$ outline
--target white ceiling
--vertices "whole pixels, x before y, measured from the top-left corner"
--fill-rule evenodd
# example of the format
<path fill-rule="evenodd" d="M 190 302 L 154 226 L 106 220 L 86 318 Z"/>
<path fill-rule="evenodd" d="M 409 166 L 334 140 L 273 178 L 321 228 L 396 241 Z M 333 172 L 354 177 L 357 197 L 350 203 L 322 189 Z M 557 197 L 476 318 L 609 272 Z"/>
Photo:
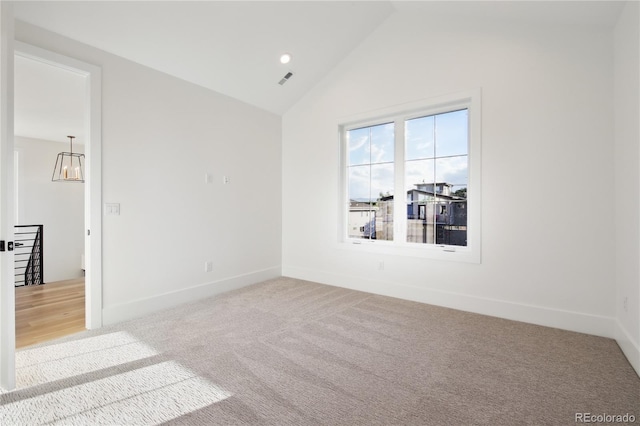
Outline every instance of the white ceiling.
<path fill-rule="evenodd" d="M 14 7 L 16 18 L 235 98 L 277 114 L 286 112 L 386 19 L 397 10 L 426 14 L 432 19 L 506 19 L 516 22 L 562 23 L 612 28 L 622 8 L 622 2 L 606 1 L 499 1 L 495 2 L 475 1 L 316 1 L 106 1 L 35 2 L 18 0 Z M 65 122 L 52 114 L 65 110 L 58 95 L 53 88 L 46 88 L 47 72 L 57 73 L 48 66 L 16 63 L 16 134 L 23 129 L 45 128 L 44 120 Z M 57 140 L 78 130 L 63 130 L 59 128 L 50 132 Z M 279 55 L 285 52 L 292 53 L 293 59 L 289 65 L 279 64 Z M 65 87 L 59 74 L 53 84 L 64 93 L 71 93 L 73 89 Z M 33 102 L 51 106 L 52 111 L 34 113 Z M 293 72 L 291 79 L 282 86 L 277 83 L 289 71 Z M 54 99 L 38 100 L 38 95 Z"/>
<path fill-rule="evenodd" d="M 376 28 L 394 10 L 389 2 L 314 2 L 300 1 L 278 2 L 234 2 L 212 1 L 180 2 L 169 1 L 115 2 L 74 1 L 70 2 L 21 2 L 15 5 L 16 18 L 208 88 L 281 115 Z M 290 52 L 294 57 L 289 65 L 280 65 L 279 58 L 283 52 Z M 289 70 L 294 75 L 283 87 L 277 84 Z"/>
<path fill-rule="evenodd" d="M 454 20 L 462 20 L 477 21 L 482 19 L 507 21 L 517 24 L 532 24 L 573 25 L 604 29 L 609 29 L 613 28 L 624 6 L 625 1 L 604 0 L 531 0 L 527 1 L 519 0 L 508 0 L 486 1 L 482 0 L 462 1 L 453 0 L 445 1 L 428 1 L 393 1 L 392 3 L 397 10 L 413 13 L 423 13 L 443 21 Z"/>
<path fill-rule="evenodd" d="M 77 136 L 76 143 L 84 144 L 84 130 L 83 126 L 84 114 L 85 86 L 85 77 L 67 70 L 47 64 L 42 62 L 16 55 L 15 60 L 15 77 L 14 90 L 15 94 L 14 109 L 15 118 L 14 123 L 14 133 L 19 136 L 31 138 L 64 142 L 68 141 L 67 135 Z"/>

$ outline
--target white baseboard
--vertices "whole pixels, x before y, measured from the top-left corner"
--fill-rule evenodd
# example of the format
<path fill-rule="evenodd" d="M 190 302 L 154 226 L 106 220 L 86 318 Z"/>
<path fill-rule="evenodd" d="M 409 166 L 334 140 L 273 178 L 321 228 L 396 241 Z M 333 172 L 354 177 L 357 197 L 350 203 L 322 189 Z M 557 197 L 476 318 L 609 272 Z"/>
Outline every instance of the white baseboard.
<path fill-rule="evenodd" d="M 301 268 L 283 266 L 281 273 L 285 276 L 392 297 L 451 308 L 459 310 L 550 327 L 610 338 L 615 338 L 615 332 L 614 319 L 609 317 L 574 312 L 487 298 L 483 298 L 457 293 L 447 292 L 401 284 L 396 282 L 386 282 Z"/>
<path fill-rule="evenodd" d="M 281 276 L 281 266 L 275 266 L 269 268 L 219 280 L 212 282 L 159 295 L 103 308 L 103 325 L 108 325 L 139 317 L 182 304 L 198 300 L 256 283 Z"/>
<path fill-rule="evenodd" d="M 640 377 L 640 345 L 627 331 L 617 319 L 615 325 L 615 338 L 622 351 L 638 375 Z"/>

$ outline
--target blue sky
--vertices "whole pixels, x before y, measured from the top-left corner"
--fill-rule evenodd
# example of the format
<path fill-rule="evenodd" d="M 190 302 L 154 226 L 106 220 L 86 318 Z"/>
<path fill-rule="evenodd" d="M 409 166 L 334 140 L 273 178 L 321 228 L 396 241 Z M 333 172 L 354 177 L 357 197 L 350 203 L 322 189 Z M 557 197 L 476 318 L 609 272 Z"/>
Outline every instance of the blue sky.
<path fill-rule="evenodd" d="M 468 180 L 467 137 L 468 110 L 464 109 L 447 113 L 412 119 L 405 122 L 405 161 L 405 189 L 412 189 L 416 183 L 445 182 L 456 185 L 453 190 L 466 187 Z M 380 193 L 393 195 L 394 187 L 394 123 L 387 123 L 348 131 L 349 197 L 353 199 L 377 199 Z"/>
<path fill-rule="evenodd" d="M 377 199 L 380 193 L 385 194 L 393 194 L 394 188 L 394 123 L 387 123 L 375 126 L 352 130 L 348 132 L 348 142 L 349 166 L 349 198 L 361 200 Z"/>

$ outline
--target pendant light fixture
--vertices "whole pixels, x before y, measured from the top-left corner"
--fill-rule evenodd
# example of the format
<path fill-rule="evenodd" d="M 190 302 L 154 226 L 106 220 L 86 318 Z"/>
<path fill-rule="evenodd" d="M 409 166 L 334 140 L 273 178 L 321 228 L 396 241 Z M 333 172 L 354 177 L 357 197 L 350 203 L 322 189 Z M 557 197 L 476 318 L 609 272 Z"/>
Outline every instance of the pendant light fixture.
<path fill-rule="evenodd" d="M 70 140 L 70 152 L 62 152 L 58 153 L 52 177 L 52 182 L 84 182 L 83 162 L 85 157 L 84 154 L 73 152 L 73 140 L 76 136 L 67 136 Z"/>

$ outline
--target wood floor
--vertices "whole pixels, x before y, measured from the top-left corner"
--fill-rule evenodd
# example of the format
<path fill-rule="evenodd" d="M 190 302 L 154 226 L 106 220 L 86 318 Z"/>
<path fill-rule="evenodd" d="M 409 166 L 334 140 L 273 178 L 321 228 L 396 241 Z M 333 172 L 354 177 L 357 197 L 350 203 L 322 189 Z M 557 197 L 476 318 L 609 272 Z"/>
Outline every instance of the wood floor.
<path fill-rule="evenodd" d="M 20 348 L 85 330 L 85 278 L 78 278 L 69 280 L 48 283 L 43 285 L 18 287 L 15 289 L 16 297 L 16 348 Z"/>

